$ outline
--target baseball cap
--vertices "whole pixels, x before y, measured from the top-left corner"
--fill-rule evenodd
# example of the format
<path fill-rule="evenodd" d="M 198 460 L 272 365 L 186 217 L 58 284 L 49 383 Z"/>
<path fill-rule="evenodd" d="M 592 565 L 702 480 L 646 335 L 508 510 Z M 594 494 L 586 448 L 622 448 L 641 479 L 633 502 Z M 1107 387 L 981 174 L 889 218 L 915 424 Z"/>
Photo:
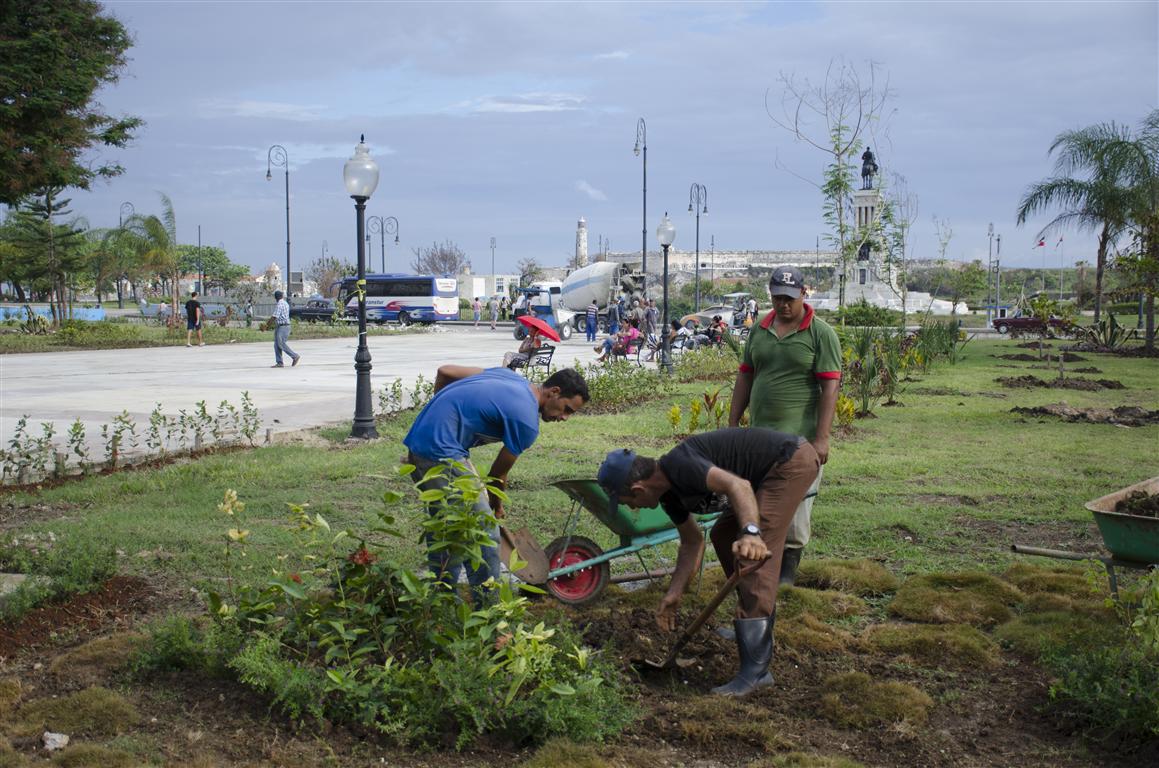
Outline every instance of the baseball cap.
<path fill-rule="evenodd" d="M 598 470 L 597 481 L 609 497 L 609 513 L 615 513 L 618 507 L 618 498 L 621 491 L 625 490 L 629 474 L 636 457 L 635 452 L 629 449 L 622 449 L 609 452 Z"/>
<path fill-rule="evenodd" d="M 802 273 L 795 266 L 777 266 L 773 271 L 769 286 L 771 296 L 787 296 L 796 297 L 800 296 L 804 286 Z"/>

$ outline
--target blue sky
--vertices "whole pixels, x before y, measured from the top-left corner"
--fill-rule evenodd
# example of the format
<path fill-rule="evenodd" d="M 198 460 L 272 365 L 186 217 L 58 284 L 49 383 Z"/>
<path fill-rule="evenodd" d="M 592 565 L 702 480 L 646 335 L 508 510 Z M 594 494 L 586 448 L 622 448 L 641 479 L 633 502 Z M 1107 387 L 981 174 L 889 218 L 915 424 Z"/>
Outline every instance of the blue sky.
<path fill-rule="evenodd" d="M 450 239 L 466 250 L 477 271 L 490 271 L 490 237 L 496 237 L 496 269 L 510 272 L 522 257 L 560 265 L 572 254 L 576 219 L 587 219 L 592 251 L 602 235 L 617 252 L 640 248 L 642 161 L 632 153 L 639 116 L 648 122 L 648 245 L 663 211 L 673 214 L 678 248 L 692 250 L 694 224 L 687 212 L 690 184 L 708 187 L 710 214 L 701 218 L 701 245 L 729 249 L 811 249 L 823 230 L 820 193 L 802 178 L 818 180 L 827 158 L 774 125 L 765 107 L 780 108 L 781 74 L 817 81 L 836 57 L 867 73 L 871 60 L 892 91 L 889 118 L 872 137 L 882 169 L 902 174 L 919 201 L 913 256 L 936 257 L 933 216 L 950 222 L 948 257 L 986 258 L 988 221 L 1003 235 L 1003 264 L 1039 266 L 1045 253 L 1031 251 L 1041 220 L 1016 229 L 1015 206 L 1028 184 L 1051 173 L 1048 144 L 1062 130 L 1110 120 L 1134 124 L 1159 104 L 1159 5 L 1153 2 L 468 3 L 308 2 L 141 2 L 105 2 L 136 38 L 123 79 L 99 94 L 105 108 L 147 120 L 131 148 L 106 153 L 126 166 L 124 176 L 72 194 L 73 208 L 94 226 L 115 226 L 122 201 L 145 213 L 159 211 L 158 191 L 173 198 L 181 240 L 224 246 L 232 259 L 258 269 L 285 260 L 284 187 L 280 169 L 265 181 L 267 148 L 281 143 L 290 155 L 292 251 L 295 269 L 327 253 L 354 261 L 354 209 L 342 186 L 342 166 L 363 132 L 382 178 L 367 213 L 399 218 L 401 244 L 387 243 L 387 269 L 405 270 L 412 248 Z M 1068 231 L 1063 249 L 1048 248 L 1049 264 L 1094 257 L 1094 238 Z"/>

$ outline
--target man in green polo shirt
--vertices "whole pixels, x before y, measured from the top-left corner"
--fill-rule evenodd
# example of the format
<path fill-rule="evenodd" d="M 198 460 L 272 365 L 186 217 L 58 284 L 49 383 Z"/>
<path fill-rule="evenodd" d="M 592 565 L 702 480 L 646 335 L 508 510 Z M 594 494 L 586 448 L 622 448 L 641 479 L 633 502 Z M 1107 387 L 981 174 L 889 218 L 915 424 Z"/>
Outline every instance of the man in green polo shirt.
<path fill-rule="evenodd" d="M 793 266 L 781 266 L 774 270 L 768 286 L 775 308 L 751 329 L 734 386 L 729 419 L 729 426 L 738 426 L 747 407 L 750 411 L 750 425 L 801 435 L 811 442 L 823 465 L 828 459 L 830 435 L 840 382 L 842 357 L 839 340 L 834 330 L 815 315 L 812 307 L 805 303 L 805 288 L 801 272 Z M 812 503 L 821 479 L 820 473 L 798 508 L 787 536 L 780 574 L 781 584 L 793 584 L 803 549 L 809 541 Z"/>

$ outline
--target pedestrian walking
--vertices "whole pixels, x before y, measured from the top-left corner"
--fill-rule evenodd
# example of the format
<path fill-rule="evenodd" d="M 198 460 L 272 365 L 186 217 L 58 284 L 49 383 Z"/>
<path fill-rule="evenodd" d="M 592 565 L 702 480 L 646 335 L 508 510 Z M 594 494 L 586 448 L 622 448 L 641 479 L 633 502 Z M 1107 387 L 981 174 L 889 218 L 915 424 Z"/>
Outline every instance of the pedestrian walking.
<path fill-rule="evenodd" d="M 472 306 L 474 318 L 474 327 L 478 327 L 481 319 L 482 309 L 482 304 L 479 297 L 475 297 Z"/>
<path fill-rule="evenodd" d="M 198 291 L 192 291 L 190 299 L 185 304 L 185 308 L 187 319 L 187 347 L 191 347 L 192 333 L 196 331 L 200 347 L 204 345 L 202 328 L 204 316 L 204 313 L 200 303 L 197 301 Z"/>
<path fill-rule="evenodd" d="M 593 298 L 585 310 L 585 324 L 586 340 L 589 342 L 594 342 L 597 336 L 598 316 L 598 306 Z"/>
<path fill-rule="evenodd" d="M 275 353 L 275 363 L 272 367 L 278 368 L 284 367 L 283 358 L 283 353 L 292 359 L 291 367 L 296 366 L 301 358 L 289 347 L 288 342 L 291 328 L 290 324 L 289 305 L 285 299 L 282 291 L 278 290 L 273 294 L 276 301 L 274 317 L 275 329 L 274 345 Z"/>
<path fill-rule="evenodd" d="M 499 300 L 494 296 L 489 300 L 490 322 L 490 329 L 495 331 L 498 320 L 499 314 Z"/>

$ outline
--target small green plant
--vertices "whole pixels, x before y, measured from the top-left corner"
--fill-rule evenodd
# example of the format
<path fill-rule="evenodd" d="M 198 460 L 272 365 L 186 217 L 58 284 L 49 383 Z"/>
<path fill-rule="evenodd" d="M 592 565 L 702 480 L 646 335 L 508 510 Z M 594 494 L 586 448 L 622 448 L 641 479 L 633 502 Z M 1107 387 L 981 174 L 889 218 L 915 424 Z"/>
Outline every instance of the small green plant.
<path fill-rule="evenodd" d="M 133 448 L 137 446 L 136 426 L 127 410 L 114 417 L 112 424 L 102 424 L 101 429 L 101 434 L 105 444 L 106 463 L 111 470 L 116 468 L 125 447 Z"/>
<path fill-rule="evenodd" d="M 226 590 L 209 594 L 209 615 L 236 642 L 227 662 L 242 682 L 264 693 L 295 720 L 326 720 L 358 724 L 404 746 L 437 745 L 449 731 L 460 749 L 482 736 L 500 737 L 518 744 L 533 744 L 563 733 L 577 740 L 597 740 L 617 732 L 631 717 L 616 670 L 565 627 L 527 620 L 528 602 L 503 581 L 488 605 L 475 611 L 435 575 L 416 572 L 393 561 L 374 541 L 401 537 L 393 512 L 402 495 L 391 491 L 384 495 L 385 506 L 363 540 L 350 531 L 334 531 L 322 516 L 290 504 L 290 517 L 299 543 L 281 558 L 279 568 L 264 578 L 245 569 L 251 534 L 245 525 L 245 505 L 229 490 L 218 508 L 228 517 Z M 444 487 L 421 491 L 420 500 L 440 503 L 443 513 L 426 518 L 422 527 L 452 559 L 481 562 L 481 545 L 489 542 L 493 516 L 473 510 L 479 494 L 498 491 L 470 472 L 456 475 Z M 180 648 L 198 645 L 179 635 Z M 448 469 L 435 466 L 427 480 Z"/>
<path fill-rule="evenodd" d="M 79 467 L 82 473 L 87 473 L 89 464 L 89 451 L 86 440 L 86 431 L 83 422 L 78 418 L 72 424 L 69 429 L 68 438 L 68 442 L 71 454 L 75 456 Z"/>
<path fill-rule="evenodd" d="M 1118 322 L 1114 314 L 1109 313 L 1096 324 L 1083 328 L 1081 332 L 1081 338 L 1088 343 L 1100 349 L 1107 350 L 1114 350 L 1138 336 L 1138 329 L 1128 328 Z"/>
<path fill-rule="evenodd" d="M 157 403 L 151 412 L 145 434 L 145 445 L 152 454 L 165 455 L 168 439 L 168 420 L 162 411 L 162 403 Z"/>
<path fill-rule="evenodd" d="M 18 419 L 14 428 L 13 436 L 9 442 L 9 450 L 6 452 L 4 470 L 5 477 L 10 473 L 20 482 L 26 482 L 28 470 L 31 465 L 35 441 L 28 433 L 28 421 L 29 417 L 26 413 Z"/>
<path fill-rule="evenodd" d="M 856 417 L 856 405 L 853 399 L 844 393 L 839 393 L 835 409 L 835 420 L 838 426 L 844 428 L 850 427 L 853 423 Z"/>
<path fill-rule="evenodd" d="M 241 397 L 241 411 L 240 432 L 246 439 L 252 448 L 255 444 L 255 438 L 261 426 L 261 419 L 258 410 L 247 391 L 243 391 Z"/>
<path fill-rule="evenodd" d="M 42 433 L 40 437 L 34 440 L 31 465 L 37 477 L 45 476 L 49 463 L 53 460 L 55 451 L 53 440 L 56 431 L 55 422 L 41 422 Z"/>
<path fill-rule="evenodd" d="M 667 418 L 673 433 L 677 433 L 683 419 L 682 410 L 679 405 L 674 405 L 668 410 Z"/>
<path fill-rule="evenodd" d="M 416 378 L 415 386 L 411 393 L 411 405 L 413 408 L 420 409 L 433 397 L 434 391 L 434 382 L 427 382 L 421 373 Z"/>
<path fill-rule="evenodd" d="M 690 404 L 689 408 L 687 433 L 691 434 L 695 433 L 699 428 L 700 424 L 700 416 L 703 409 L 702 401 L 698 400 L 693 400 Z"/>
<path fill-rule="evenodd" d="M 213 422 L 213 418 L 209 413 L 205 399 L 195 403 L 195 411 L 191 418 L 191 426 L 194 436 L 194 445 L 199 448 L 204 446 L 204 441 L 206 433 L 210 430 Z"/>

